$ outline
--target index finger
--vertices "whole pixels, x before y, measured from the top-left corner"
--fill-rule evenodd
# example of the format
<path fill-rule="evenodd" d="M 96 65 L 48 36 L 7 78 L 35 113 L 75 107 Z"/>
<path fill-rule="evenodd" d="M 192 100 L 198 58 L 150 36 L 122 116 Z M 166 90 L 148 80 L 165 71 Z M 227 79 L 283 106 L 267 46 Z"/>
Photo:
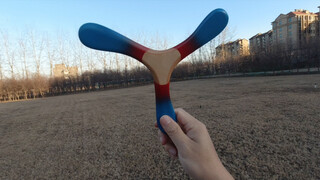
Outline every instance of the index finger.
<path fill-rule="evenodd" d="M 181 108 L 177 108 L 176 110 L 175 108 L 176 117 L 177 115 L 177 120 L 182 128 L 185 132 L 186 133 L 188 133 L 190 130 L 195 129 L 201 125 L 202 123 L 191 115 Z"/>

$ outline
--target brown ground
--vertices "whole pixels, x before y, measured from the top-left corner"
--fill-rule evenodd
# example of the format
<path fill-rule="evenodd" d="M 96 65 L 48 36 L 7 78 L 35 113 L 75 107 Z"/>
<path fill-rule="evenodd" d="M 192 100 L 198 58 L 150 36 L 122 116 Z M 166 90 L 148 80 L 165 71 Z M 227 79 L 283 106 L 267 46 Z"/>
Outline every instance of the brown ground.
<path fill-rule="evenodd" d="M 92 179 L 103 178 L 118 179 L 167 178 L 184 179 L 188 177 L 183 170 L 178 162 L 170 159 L 162 149 L 157 137 L 157 131 L 154 127 L 155 114 L 154 90 L 152 85 L 147 86 L 47 98 L 30 101 L 0 104 L 0 179 L 40 179 L 44 178 L 73 179 Z M 175 107 L 182 107 L 207 125 L 219 155 L 227 168 L 236 179 L 320 179 L 320 75 L 301 75 L 295 76 L 233 78 L 224 78 L 186 81 L 172 83 L 171 88 L 172 101 Z M 312 86 L 315 82 L 319 83 L 317 90 Z"/>

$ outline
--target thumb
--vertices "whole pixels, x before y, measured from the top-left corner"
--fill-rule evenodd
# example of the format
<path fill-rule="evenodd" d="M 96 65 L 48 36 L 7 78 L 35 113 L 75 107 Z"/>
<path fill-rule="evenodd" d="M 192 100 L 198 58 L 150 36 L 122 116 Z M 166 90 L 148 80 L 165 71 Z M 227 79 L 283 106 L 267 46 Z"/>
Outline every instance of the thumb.
<path fill-rule="evenodd" d="M 160 123 L 165 131 L 172 141 L 176 146 L 179 150 L 179 147 L 182 147 L 188 140 L 188 138 L 179 125 L 170 117 L 166 115 L 165 115 L 160 118 Z"/>

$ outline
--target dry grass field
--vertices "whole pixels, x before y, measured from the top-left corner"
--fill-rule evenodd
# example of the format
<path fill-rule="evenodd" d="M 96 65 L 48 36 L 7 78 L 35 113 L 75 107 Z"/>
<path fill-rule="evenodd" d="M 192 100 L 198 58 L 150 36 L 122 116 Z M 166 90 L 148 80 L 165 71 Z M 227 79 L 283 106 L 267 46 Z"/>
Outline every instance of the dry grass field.
<path fill-rule="evenodd" d="M 34 100 L 0 104 L 0 179 L 161 179 L 188 179 L 178 161 L 170 159 L 160 145 L 154 125 L 155 119 L 155 102 L 153 85 L 96 92 L 45 98 Z M 175 82 L 171 84 L 171 94 L 174 107 L 181 107 L 206 124 L 213 140 L 218 153 L 224 164 L 236 179 L 320 179 L 320 75 L 301 75 L 295 76 L 221 78 Z M 314 88 L 313 83 L 318 83 L 318 88 Z"/>

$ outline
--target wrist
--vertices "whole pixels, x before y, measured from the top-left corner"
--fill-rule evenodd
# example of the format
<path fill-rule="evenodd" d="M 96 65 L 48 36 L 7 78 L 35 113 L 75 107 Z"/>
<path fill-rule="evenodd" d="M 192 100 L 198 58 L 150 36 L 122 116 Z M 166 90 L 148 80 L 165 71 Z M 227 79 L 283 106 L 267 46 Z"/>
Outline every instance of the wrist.
<path fill-rule="evenodd" d="M 223 165 L 219 158 L 214 160 L 215 161 L 210 161 L 213 163 L 206 165 L 208 166 L 203 167 L 203 172 L 202 176 L 199 177 L 199 179 L 206 179 L 211 180 L 209 179 L 216 180 L 220 180 L 220 179 L 224 180 L 229 179 L 233 179 L 233 178 Z"/>

